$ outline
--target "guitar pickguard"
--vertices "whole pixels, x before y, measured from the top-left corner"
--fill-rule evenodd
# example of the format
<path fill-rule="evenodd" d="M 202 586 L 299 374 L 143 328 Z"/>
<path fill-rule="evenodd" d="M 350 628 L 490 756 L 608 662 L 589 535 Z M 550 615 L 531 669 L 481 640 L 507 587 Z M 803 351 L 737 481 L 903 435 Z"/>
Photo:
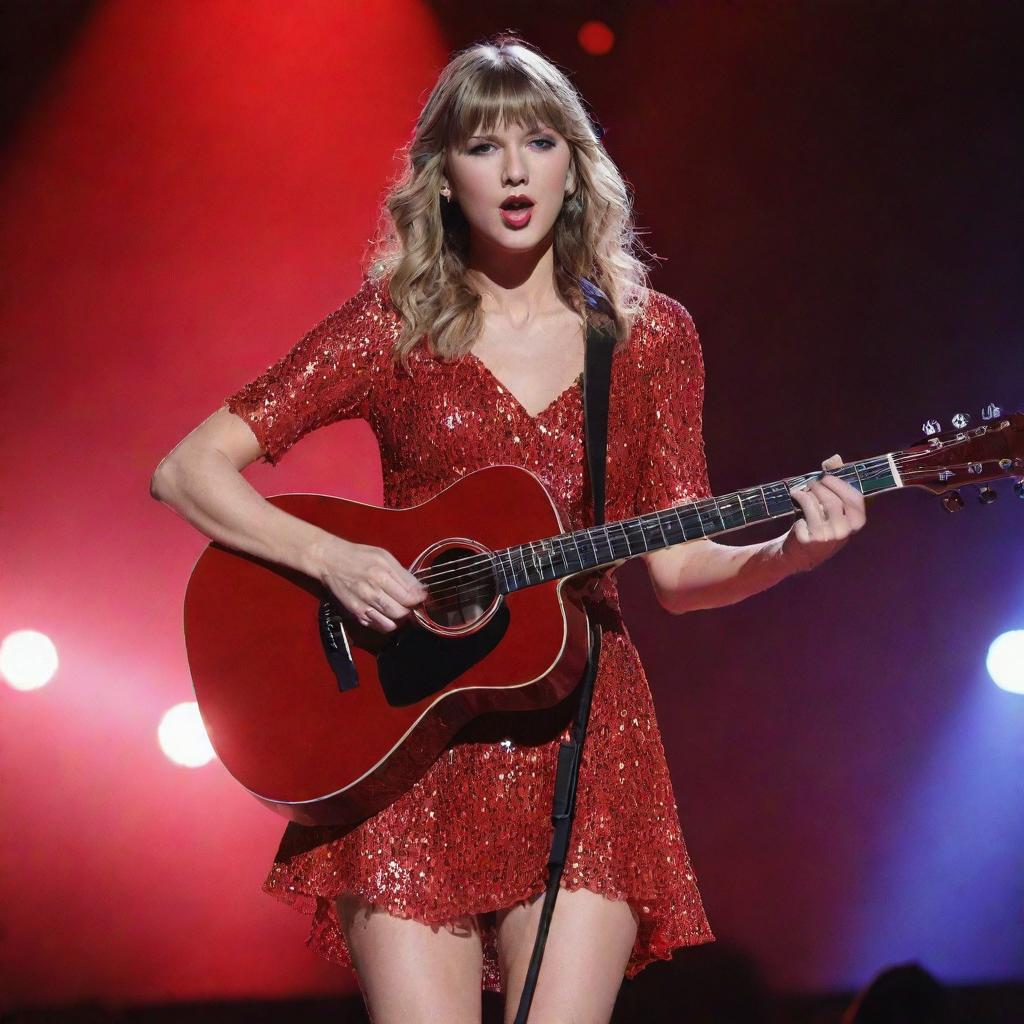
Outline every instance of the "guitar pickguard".
<path fill-rule="evenodd" d="M 455 637 L 439 635 L 414 624 L 409 624 L 395 632 L 377 653 L 378 675 L 385 698 L 393 707 L 413 704 L 439 691 L 481 660 L 498 646 L 508 629 L 510 618 L 507 602 L 502 600 L 494 613 L 482 627 L 473 633 Z"/>

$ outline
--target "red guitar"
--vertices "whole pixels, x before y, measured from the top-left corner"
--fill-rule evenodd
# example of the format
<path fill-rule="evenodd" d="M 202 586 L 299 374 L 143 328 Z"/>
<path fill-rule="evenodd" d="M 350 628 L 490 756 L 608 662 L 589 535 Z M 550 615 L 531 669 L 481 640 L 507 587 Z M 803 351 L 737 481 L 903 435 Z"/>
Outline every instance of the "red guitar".
<path fill-rule="evenodd" d="M 483 712 L 510 712 L 552 706 L 570 694 L 585 668 L 589 632 L 575 587 L 595 570 L 607 570 L 643 553 L 800 512 L 788 489 L 823 474 L 819 471 L 568 533 L 543 485 L 528 469 L 498 465 L 468 474 L 422 505 L 391 510 L 323 495 L 283 494 L 267 498 L 277 507 L 351 541 L 385 547 L 426 586 L 429 596 L 398 629 L 387 635 L 357 623 L 318 580 L 211 542 L 192 571 L 185 598 L 185 639 L 196 695 L 211 742 L 227 770 L 260 801 L 292 820 L 309 825 L 352 825 L 385 807 L 420 778 L 463 725 Z M 915 485 L 942 495 L 947 510 L 964 505 L 956 487 L 1018 476 L 1013 490 L 1024 499 L 1024 413 L 1004 414 L 989 405 L 981 425 L 938 433 L 938 424 L 926 424 L 927 437 L 907 449 L 848 464 L 832 472 L 868 496 Z M 997 493 L 985 485 L 978 496 L 987 504 Z"/>

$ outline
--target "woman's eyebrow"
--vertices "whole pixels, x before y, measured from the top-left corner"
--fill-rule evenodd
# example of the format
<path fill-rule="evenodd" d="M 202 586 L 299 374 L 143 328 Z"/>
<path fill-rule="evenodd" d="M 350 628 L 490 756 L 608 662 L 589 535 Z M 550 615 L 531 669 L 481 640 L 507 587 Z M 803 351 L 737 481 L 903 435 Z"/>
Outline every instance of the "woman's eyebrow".
<path fill-rule="evenodd" d="M 528 135 L 543 131 L 552 131 L 548 126 L 540 124 L 534 124 L 523 129 L 523 134 Z M 475 133 L 469 136 L 469 139 L 480 139 L 492 141 L 497 141 L 498 136 L 487 133 Z"/>

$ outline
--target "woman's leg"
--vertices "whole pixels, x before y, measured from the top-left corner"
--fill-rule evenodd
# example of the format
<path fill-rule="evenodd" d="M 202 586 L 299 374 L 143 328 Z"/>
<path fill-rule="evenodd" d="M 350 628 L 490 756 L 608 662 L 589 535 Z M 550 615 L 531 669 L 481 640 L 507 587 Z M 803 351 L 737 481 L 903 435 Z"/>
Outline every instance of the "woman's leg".
<path fill-rule="evenodd" d="M 447 926 L 430 926 L 414 920 L 396 917 L 352 894 L 343 894 L 336 903 L 343 930 L 359 979 L 372 1024 L 434 1024 L 438 1021 L 477 1023 L 481 1018 L 482 942 L 475 917 L 466 917 Z"/>
<path fill-rule="evenodd" d="M 587 889 L 570 891 L 563 888 L 558 892 L 529 1016 L 531 1024 L 608 1024 L 637 933 L 639 917 L 627 902 L 610 900 Z M 506 995 L 504 1024 L 514 1021 L 535 941 L 543 900 L 542 894 L 532 900 L 497 912 L 496 919 L 499 966 Z"/>

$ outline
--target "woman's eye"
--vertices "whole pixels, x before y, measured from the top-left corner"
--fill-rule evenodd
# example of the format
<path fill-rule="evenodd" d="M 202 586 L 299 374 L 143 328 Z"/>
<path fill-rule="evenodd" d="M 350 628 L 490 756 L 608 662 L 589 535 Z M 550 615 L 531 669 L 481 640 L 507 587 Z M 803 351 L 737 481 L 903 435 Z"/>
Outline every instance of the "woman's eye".
<path fill-rule="evenodd" d="M 546 137 L 531 140 L 531 145 L 535 145 L 539 144 L 539 148 L 543 151 L 553 148 L 557 145 L 556 141 Z M 481 155 L 487 152 L 489 148 L 493 148 L 492 144 L 488 143 L 479 143 L 470 147 L 467 152 L 471 155 Z"/>

